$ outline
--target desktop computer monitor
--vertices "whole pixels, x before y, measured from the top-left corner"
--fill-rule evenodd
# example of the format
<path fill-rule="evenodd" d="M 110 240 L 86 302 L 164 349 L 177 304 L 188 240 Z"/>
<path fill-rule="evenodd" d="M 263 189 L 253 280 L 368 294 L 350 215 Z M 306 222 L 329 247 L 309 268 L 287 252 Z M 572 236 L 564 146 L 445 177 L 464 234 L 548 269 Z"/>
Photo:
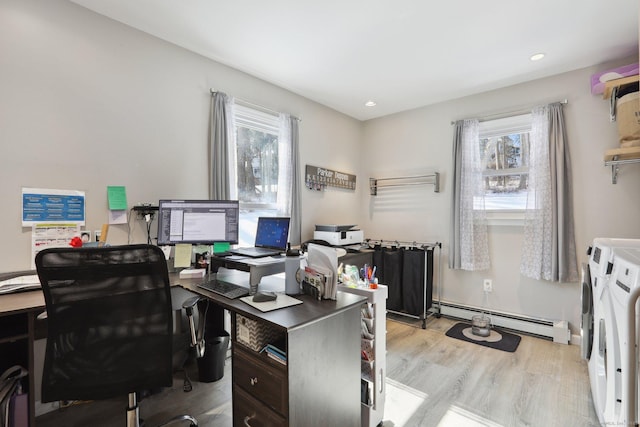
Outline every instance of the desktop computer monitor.
<path fill-rule="evenodd" d="M 216 243 L 222 243 L 237 244 L 239 236 L 239 202 L 235 200 L 160 200 L 158 212 L 158 245 L 172 245 L 186 243 L 204 245 L 212 245 Z"/>

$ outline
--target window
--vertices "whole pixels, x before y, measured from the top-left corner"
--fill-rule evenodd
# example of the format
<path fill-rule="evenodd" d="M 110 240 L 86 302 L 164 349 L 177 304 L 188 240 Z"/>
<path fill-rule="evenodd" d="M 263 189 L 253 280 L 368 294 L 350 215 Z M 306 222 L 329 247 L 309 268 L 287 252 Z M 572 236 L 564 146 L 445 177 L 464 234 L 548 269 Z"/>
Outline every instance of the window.
<path fill-rule="evenodd" d="M 232 154 L 235 172 L 235 179 L 232 188 L 240 204 L 240 226 L 239 245 L 244 246 L 252 246 L 254 242 L 258 216 L 278 216 L 278 190 L 283 185 L 280 173 L 280 162 L 287 161 L 281 157 L 280 124 L 280 117 L 276 114 L 248 106 L 236 101 L 233 106 L 235 141 L 235 145 Z"/>
<path fill-rule="evenodd" d="M 483 180 L 484 196 L 484 209 L 490 211 L 524 211 L 527 202 L 529 157 L 531 122 L 531 113 L 512 117 L 480 122 L 479 134 L 480 154 L 482 163 L 481 167 Z M 477 198 L 474 202 L 474 209 L 481 209 L 481 201 Z"/>

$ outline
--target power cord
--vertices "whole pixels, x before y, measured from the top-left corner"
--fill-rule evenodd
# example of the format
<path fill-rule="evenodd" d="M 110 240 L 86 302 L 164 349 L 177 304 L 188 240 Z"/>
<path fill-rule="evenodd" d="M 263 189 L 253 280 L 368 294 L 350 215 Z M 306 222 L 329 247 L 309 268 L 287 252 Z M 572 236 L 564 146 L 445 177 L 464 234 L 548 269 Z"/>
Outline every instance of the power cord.
<path fill-rule="evenodd" d="M 152 245 L 151 231 L 151 227 L 152 223 L 155 218 L 155 215 L 158 210 L 158 206 L 153 206 L 149 204 L 143 204 L 141 205 L 137 205 L 132 208 L 129 213 L 129 218 L 131 218 L 132 213 L 136 212 L 137 219 L 145 221 L 146 228 L 147 244 Z M 128 242 L 131 243 L 131 236 L 134 230 L 130 227 L 128 239 Z"/>
<path fill-rule="evenodd" d="M 484 291 L 484 295 L 483 308 L 482 316 L 484 317 L 486 316 L 489 320 L 489 327 L 492 328 L 493 326 L 493 321 L 491 315 L 490 316 L 491 311 L 489 305 L 489 293 L 488 291 Z"/>

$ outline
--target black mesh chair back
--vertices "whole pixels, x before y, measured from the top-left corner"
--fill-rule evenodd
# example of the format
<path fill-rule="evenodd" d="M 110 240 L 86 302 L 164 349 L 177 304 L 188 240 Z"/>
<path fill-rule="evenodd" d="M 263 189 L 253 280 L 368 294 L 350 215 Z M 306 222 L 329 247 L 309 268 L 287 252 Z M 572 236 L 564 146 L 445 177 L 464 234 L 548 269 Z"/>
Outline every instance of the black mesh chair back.
<path fill-rule="evenodd" d="M 134 392 L 172 385 L 172 335 L 173 325 L 170 283 L 164 254 L 158 247 L 147 245 L 127 245 L 95 248 L 53 248 L 40 251 L 35 258 L 36 267 L 43 289 L 47 310 L 48 336 L 42 384 L 42 401 L 106 399 Z"/>

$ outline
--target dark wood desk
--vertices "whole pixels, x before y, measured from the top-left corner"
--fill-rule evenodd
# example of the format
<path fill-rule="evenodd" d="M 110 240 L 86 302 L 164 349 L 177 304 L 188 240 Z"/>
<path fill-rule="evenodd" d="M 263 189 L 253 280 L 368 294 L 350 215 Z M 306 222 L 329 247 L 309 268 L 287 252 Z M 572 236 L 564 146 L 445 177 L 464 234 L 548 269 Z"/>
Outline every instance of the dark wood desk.
<path fill-rule="evenodd" d="M 36 317 L 45 310 L 44 294 L 38 290 L 0 295 L 0 373 L 12 366 L 19 365 L 28 369 L 30 373 L 25 392 L 29 393 L 29 423 L 31 427 L 35 426 L 35 379 L 33 374 L 34 370 L 34 342 L 36 338 Z M 6 273 L 0 274 L 0 281 L 23 275 L 35 274 L 35 271 L 22 271 L 24 272 Z"/>
<path fill-rule="evenodd" d="M 171 275 L 172 282 L 201 295 L 232 313 L 232 369 L 234 426 L 249 425 L 267 420 L 265 425 L 316 426 L 337 425 L 347 427 L 360 427 L 360 307 L 366 299 L 360 296 L 339 292 L 336 301 L 325 300 L 321 301 L 302 295 L 298 297 L 304 304 L 263 313 L 238 299 L 231 300 L 197 287 L 198 279 L 180 279 L 175 275 Z M 35 426 L 34 341 L 37 335 L 36 316 L 45 310 L 44 298 L 41 290 L 0 295 L 0 371 L 16 363 L 29 368 L 29 390 L 30 426 Z M 283 365 L 237 342 L 236 323 L 243 318 L 265 325 L 281 332 L 286 337 L 288 364 Z M 280 387 L 277 395 L 280 405 L 272 404 L 272 387 L 276 381 Z M 12 277 L 0 274 L 0 279 Z"/>
<path fill-rule="evenodd" d="M 349 427 L 361 426 L 360 391 L 360 308 L 367 298 L 338 291 L 337 300 L 318 300 L 306 295 L 295 296 L 304 303 L 268 312 L 263 312 L 237 299 L 232 300 L 197 287 L 198 279 L 180 279 L 181 286 L 203 295 L 232 313 L 232 350 L 233 416 L 234 426 L 259 425 L 320 427 L 331 425 Z M 238 340 L 238 324 L 246 319 L 281 332 L 287 342 L 287 365 L 282 365 L 272 360 L 266 355 L 244 345 Z"/>

